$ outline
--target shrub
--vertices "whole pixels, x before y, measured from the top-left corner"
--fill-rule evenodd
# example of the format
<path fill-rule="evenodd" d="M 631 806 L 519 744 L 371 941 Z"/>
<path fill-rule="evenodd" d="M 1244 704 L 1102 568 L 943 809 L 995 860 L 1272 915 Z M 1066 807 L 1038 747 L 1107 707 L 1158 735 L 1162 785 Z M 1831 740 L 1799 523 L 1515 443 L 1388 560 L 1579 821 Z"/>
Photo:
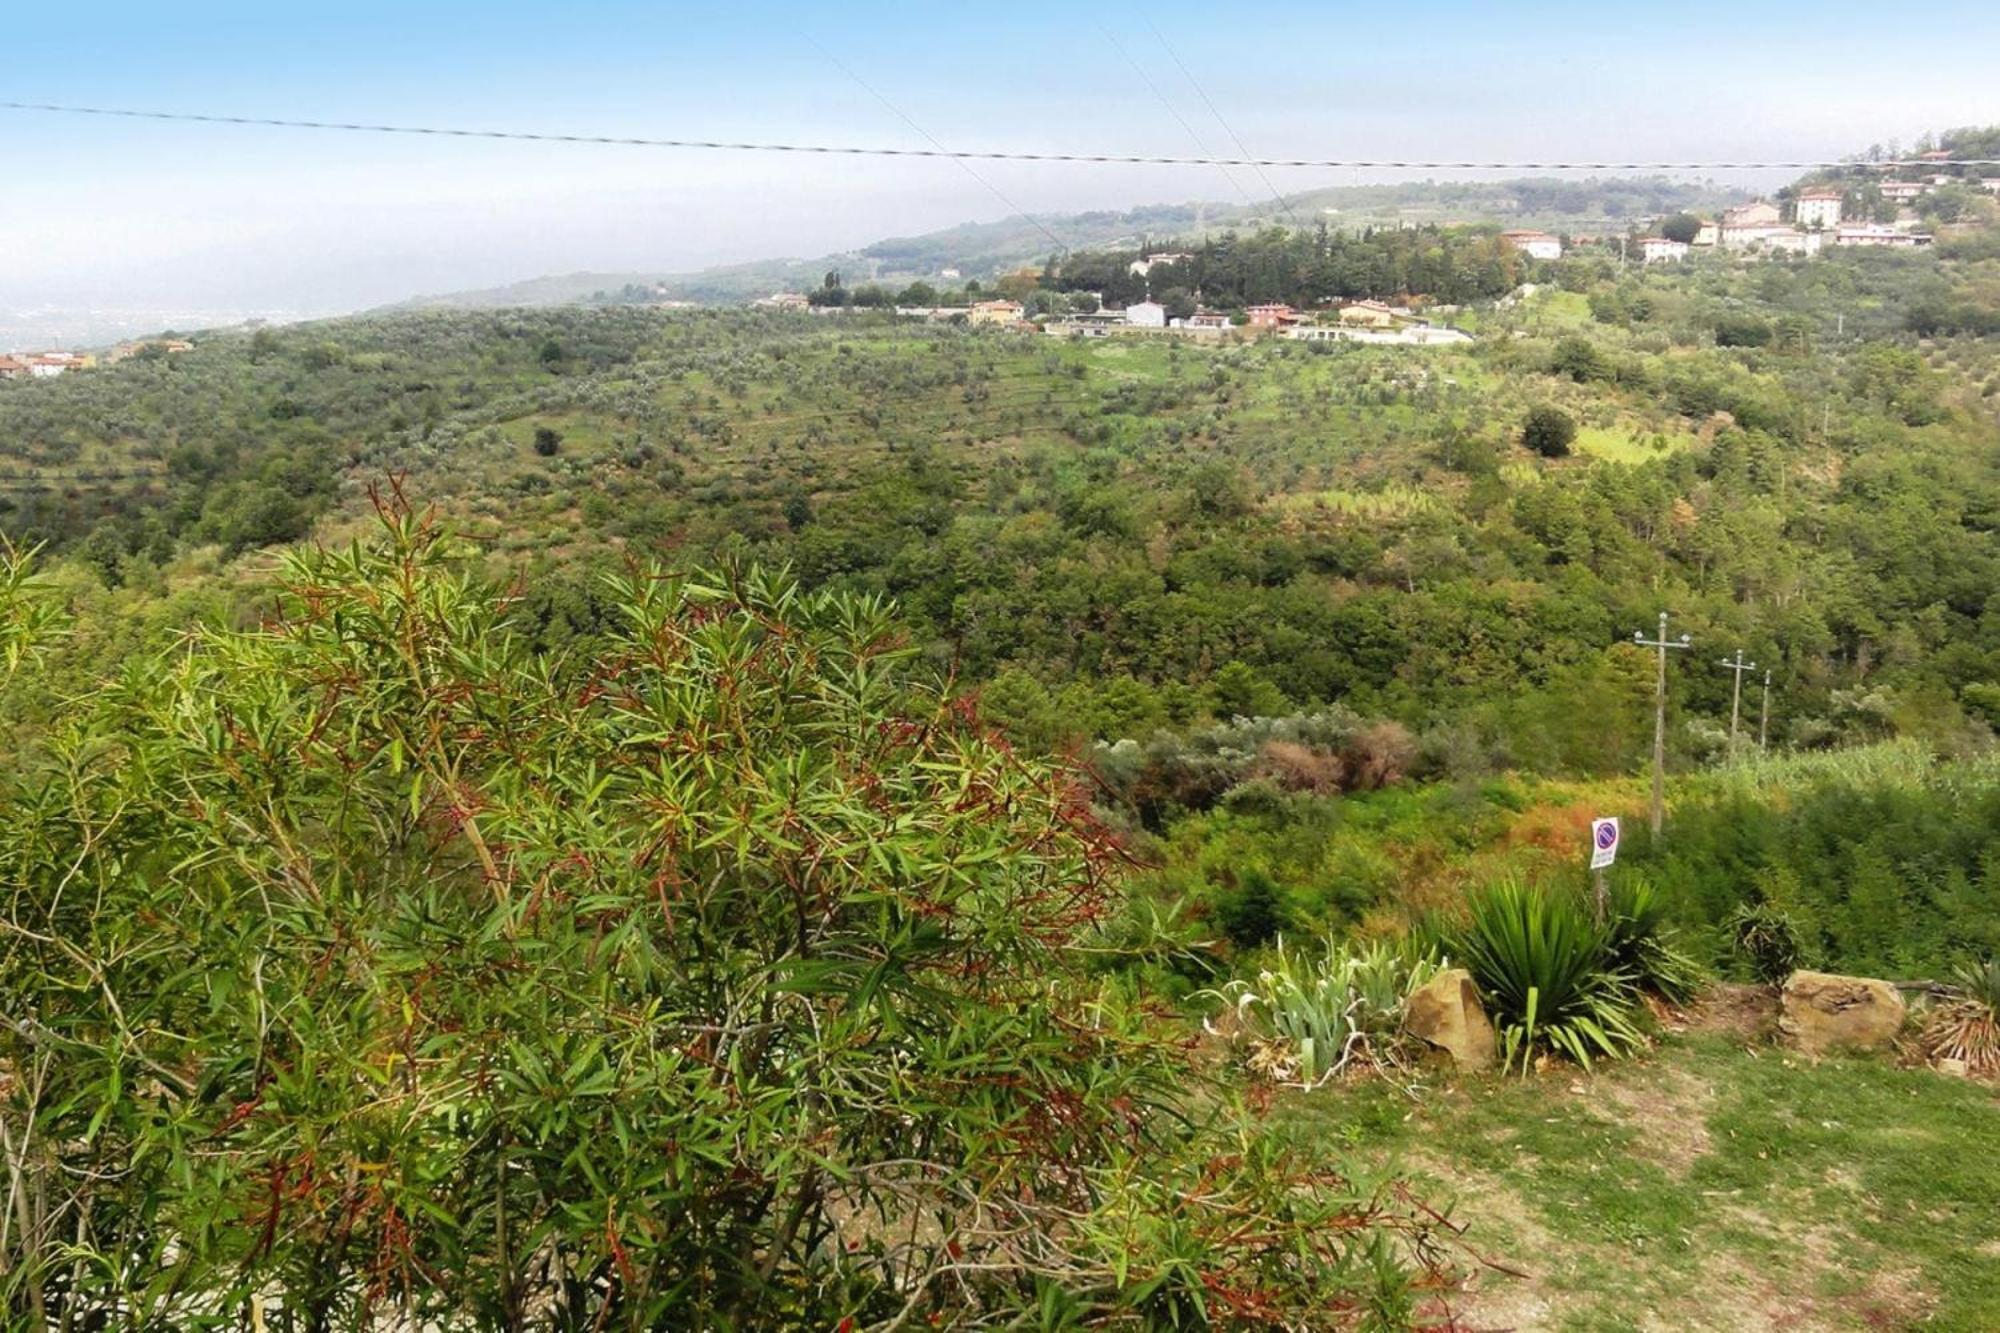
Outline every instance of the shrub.
<path fill-rule="evenodd" d="M 1926 1056 L 1934 1061 L 1955 1060 L 1963 1062 L 1969 1072 L 1982 1075 L 2000 1072 L 2000 959 L 1988 959 L 1982 964 L 1964 964 L 1953 973 L 1959 989 L 1958 996 L 1933 1009 L 1923 1022 L 1918 1041 Z"/>
<path fill-rule="evenodd" d="M 1671 932 L 1666 928 L 1667 907 L 1650 881 L 1629 873 L 1618 878 L 1611 886 L 1605 929 L 1605 952 L 1611 967 L 1641 989 L 1648 990 L 1675 1005 L 1688 1003 L 1699 990 L 1704 976 L 1699 965 L 1674 945 Z"/>
<path fill-rule="evenodd" d="M 1595 1055 L 1620 1057 L 1644 1045 L 1644 1038 L 1635 1025 L 1629 1001 L 1630 978 L 1616 970 L 1609 952 L 1607 932 L 1594 924 L 1587 909 L 1573 897 L 1505 881 L 1473 896 L 1466 922 L 1450 934 L 1450 954 L 1469 970 L 1492 1008 L 1499 1032 L 1504 1066 L 1510 1067 L 1518 1055 L 1524 1075 L 1537 1048 L 1547 1048 L 1589 1067 Z"/>
<path fill-rule="evenodd" d="M 540 457 L 553 457 L 558 453 L 563 437 L 559 432 L 548 426 L 537 426 L 534 431 L 533 442 L 534 452 Z"/>
<path fill-rule="evenodd" d="M 268 628 L 208 631 L 72 707 L 47 751 L 0 776 L 0 866 L 17 928 L 0 971 L 0 1108 L 15 1196 L 0 1243 L 0 1300 L 17 1326 L 184 1328 L 243 1323 L 252 1297 L 281 1300 L 287 1327 L 750 1328 L 1031 1324 L 1056 1309 L 1072 1324 L 1178 1327 L 1244 1310 L 1277 1327 L 1376 1306 L 1396 1325 L 1411 1317 L 1409 1259 L 1428 1266 L 1438 1225 L 1391 1191 L 1265 1143 L 1198 1083 L 1182 1039 L 1088 974 L 1094 923 L 1113 915 L 1113 849 L 1068 772 L 1018 758 L 964 706 L 917 682 L 881 600 L 803 591 L 772 575 L 683 580 L 640 569 L 617 584 L 586 673 L 531 655 L 510 625 L 512 594 L 471 574 L 443 536 L 394 505 L 384 547 L 295 553 Z M 50 623 L 25 576 L 0 579 L 0 652 Z"/>
<path fill-rule="evenodd" d="M 1732 946 L 1757 980 L 1771 984 L 1779 984 L 1801 965 L 1806 953 L 1803 935 L 1791 914 L 1783 909 L 1767 903 L 1742 905 L 1728 922 Z"/>
<path fill-rule="evenodd" d="M 1568 414 L 1554 407 L 1538 406 L 1529 412 L 1522 429 L 1522 442 L 1525 447 L 1545 457 L 1557 458 L 1569 455 L 1576 433 L 1576 424 Z"/>

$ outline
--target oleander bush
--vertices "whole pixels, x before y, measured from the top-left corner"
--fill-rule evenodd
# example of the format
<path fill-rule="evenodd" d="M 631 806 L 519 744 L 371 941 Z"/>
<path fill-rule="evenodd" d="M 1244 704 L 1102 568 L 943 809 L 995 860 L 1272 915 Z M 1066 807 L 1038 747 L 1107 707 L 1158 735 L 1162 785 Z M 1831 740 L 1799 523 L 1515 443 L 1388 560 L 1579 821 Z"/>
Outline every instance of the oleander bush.
<path fill-rule="evenodd" d="M 1083 961 L 1097 923 L 1114 913 L 1120 853 L 1063 767 L 1018 758 L 962 703 L 919 684 L 886 604 L 753 572 L 677 578 L 639 567 L 607 589 L 614 611 L 588 663 L 525 652 L 519 588 L 487 583 L 434 525 L 389 499 L 380 543 L 290 555 L 272 616 L 252 628 L 208 630 L 71 702 L 45 749 L 1 776 L 0 1108 L 10 1216 L 0 1232 L 0 1294 L 14 1326 L 313 1329 L 402 1326 L 582 1329 L 1405 1325 L 1440 1278 L 1439 1223 L 1392 1185 L 1258 1139 L 1189 1063 L 1184 1036 L 1089 973 Z M 23 627 L 48 626 L 26 575 L 0 585 L 9 662 L 29 662 Z"/>

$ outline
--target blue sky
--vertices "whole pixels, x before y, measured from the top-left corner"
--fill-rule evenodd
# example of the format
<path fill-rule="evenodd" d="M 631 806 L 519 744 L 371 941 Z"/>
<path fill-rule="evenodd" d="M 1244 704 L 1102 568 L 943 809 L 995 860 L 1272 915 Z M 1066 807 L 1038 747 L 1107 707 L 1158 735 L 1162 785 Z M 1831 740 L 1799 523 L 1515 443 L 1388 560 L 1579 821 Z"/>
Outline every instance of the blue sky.
<path fill-rule="evenodd" d="M 923 144 L 844 64 L 940 140 L 957 146 L 1193 153 L 1196 143 L 1132 67 L 1139 64 L 1210 151 L 1232 145 L 1152 29 L 1164 36 L 1241 138 L 1258 154 L 1332 156 L 1819 156 L 1955 124 L 2000 120 L 2000 5 L 1943 3 L 1897 11 L 1822 1 L 1614 7 L 1599 3 L 1231 5 L 1080 0 L 984 5 L 797 4 L 274 4 L 96 5 L 0 34 L 0 99 L 563 131 Z M 835 161 L 373 137 L 0 114 L 0 301 L 169 301 L 225 307 L 327 310 L 561 270 L 680 269 L 772 254 L 809 254 L 1008 211 L 987 189 L 951 163 Z M 1262 183 L 1206 170 L 1005 165 L 979 168 L 1013 202 L 1037 210 L 1238 196 Z M 1284 189 L 1356 182 L 1354 173 L 1273 172 Z"/>

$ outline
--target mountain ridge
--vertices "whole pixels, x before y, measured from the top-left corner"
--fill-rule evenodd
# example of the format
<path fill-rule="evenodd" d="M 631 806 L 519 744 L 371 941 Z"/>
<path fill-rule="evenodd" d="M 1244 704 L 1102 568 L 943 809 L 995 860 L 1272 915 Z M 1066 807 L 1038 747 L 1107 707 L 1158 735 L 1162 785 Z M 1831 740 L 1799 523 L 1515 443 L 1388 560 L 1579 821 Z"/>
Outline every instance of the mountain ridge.
<path fill-rule="evenodd" d="M 1124 209 L 1014 215 L 991 221 L 970 221 L 912 236 L 887 237 L 865 246 L 811 258 L 786 257 L 752 260 L 694 270 L 580 271 L 534 277 L 498 286 L 417 296 L 368 313 L 434 309 L 538 308 L 599 302 L 683 300 L 701 304 L 734 304 L 803 284 L 816 285 L 828 269 L 840 269 L 850 282 L 936 280 L 955 268 L 961 277 L 985 279 L 1026 264 L 1039 265 L 1049 257 L 1052 233 L 1070 250 L 1140 244 L 1149 239 L 1190 239 L 1229 230 L 1312 223 L 1343 227 L 1496 223 L 1601 233 L 1654 213 L 1718 208 L 1749 196 L 1711 182 L 1680 182 L 1661 177 L 1568 180 L 1528 177 L 1492 182 L 1434 181 L 1322 188 L 1240 205 L 1208 201 L 1140 204 Z"/>

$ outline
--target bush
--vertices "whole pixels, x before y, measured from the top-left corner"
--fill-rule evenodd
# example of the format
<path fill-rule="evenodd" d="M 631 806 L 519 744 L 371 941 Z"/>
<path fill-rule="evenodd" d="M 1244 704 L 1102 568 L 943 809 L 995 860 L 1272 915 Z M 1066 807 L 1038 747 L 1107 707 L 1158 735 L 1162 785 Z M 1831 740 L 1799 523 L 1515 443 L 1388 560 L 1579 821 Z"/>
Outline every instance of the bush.
<path fill-rule="evenodd" d="M 1650 991 L 1673 1004 L 1686 1004 L 1699 990 L 1704 978 L 1700 966 L 1676 947 L 1666 924 L 1667 906 L 1650 881 L 1633 874 L 1620 875 L 1611 885 L 1605 929 L 1605 952 L 1610 967 L 1640 988 Z"/>
<path fill-rule="evenodd" d="M 563 437 L 559 432 L 547 426 L 536 426 L 532 442 L 534 451 L 540 457 L 553 457 L 558 453 Z"/>
<path fill-rule="evenodd" d="M 1644 1045 L 1644 1038 L 1635 1025 L 1629 1000 L 1630 976 L 1616 971 L 1607 931 L 1593 923 L 1587 909 L 1573 897 L 1505 881 L 1473 896 L 1466 923 L 1450 933 L 1449 955 L 1469 969 L 1491 1009 L 1500 1034 L 1503 1065 L 1510 1067 L 1518 1056 L 1524 1075 L 1537 1048 L 1548 1048 L 1589 1068 L 1595 1055 L 1620 1057 Z"/>
<path fill-rule="evenodd" d="M 680 579 L 641 569 L 617 584 L 587 674 L 552 670 L 511 631 L 512 594 L 476 578 L 428 524 L 391 506 L 385 547 L 295 553 L 268 628 L 208 631 L 72 707 L 47 752 L 0 776 L 0 877 L 18 889 L 0 999 L 7 1015 L 0 1097 L 16 1190 L 0 1252 L 0 1299 L 20 1326 L 183 1328 L 241 1322 L 252 1295 L 281 1301 L 288 1327 L 526 1327 L 741 1328 L 1030 1323 L 1053 1310 L 1075 1324 L 1190 1327 L 1203 1309 L 1301 1327 L 1331 1309 L 1382 1308 L 1393 1325 L 1411 1317 L 1409 1257 L 1428 1265 L 1437 1224 L 1387 1190 L 1285 1155 L 1200 1090 L 1182 1038 L 1088 974 L 1093 924 L 1114 915 L 1113 848 L 1068 772 L 1017 758 L 964 707 L 915 681 L 881 600 L 804 592 L 775 576 Z M 25 577 L 0 578 L 0 652 L 31 666 L 47 603 Z"/>
<path fill-rule="evenodd" d="M 1757 980 L 1770 984 L 1780 984 L 1800 966 L 1806 955 L 1803 935 L 1791 914 L 1770 904 L 1745 904 L 1737 909 L 1728 924 L 1733 949 Z"/>
<path fill-rule="evenodd" d="M 1525 447 L 1545 457 L 1557 458 L 1569 455 L 1576 435 L 1576 424 L 1568 414 L 1554 407 L 1538 406 L 1529 412 L 1522 430 L 1522 442 Z"/>

